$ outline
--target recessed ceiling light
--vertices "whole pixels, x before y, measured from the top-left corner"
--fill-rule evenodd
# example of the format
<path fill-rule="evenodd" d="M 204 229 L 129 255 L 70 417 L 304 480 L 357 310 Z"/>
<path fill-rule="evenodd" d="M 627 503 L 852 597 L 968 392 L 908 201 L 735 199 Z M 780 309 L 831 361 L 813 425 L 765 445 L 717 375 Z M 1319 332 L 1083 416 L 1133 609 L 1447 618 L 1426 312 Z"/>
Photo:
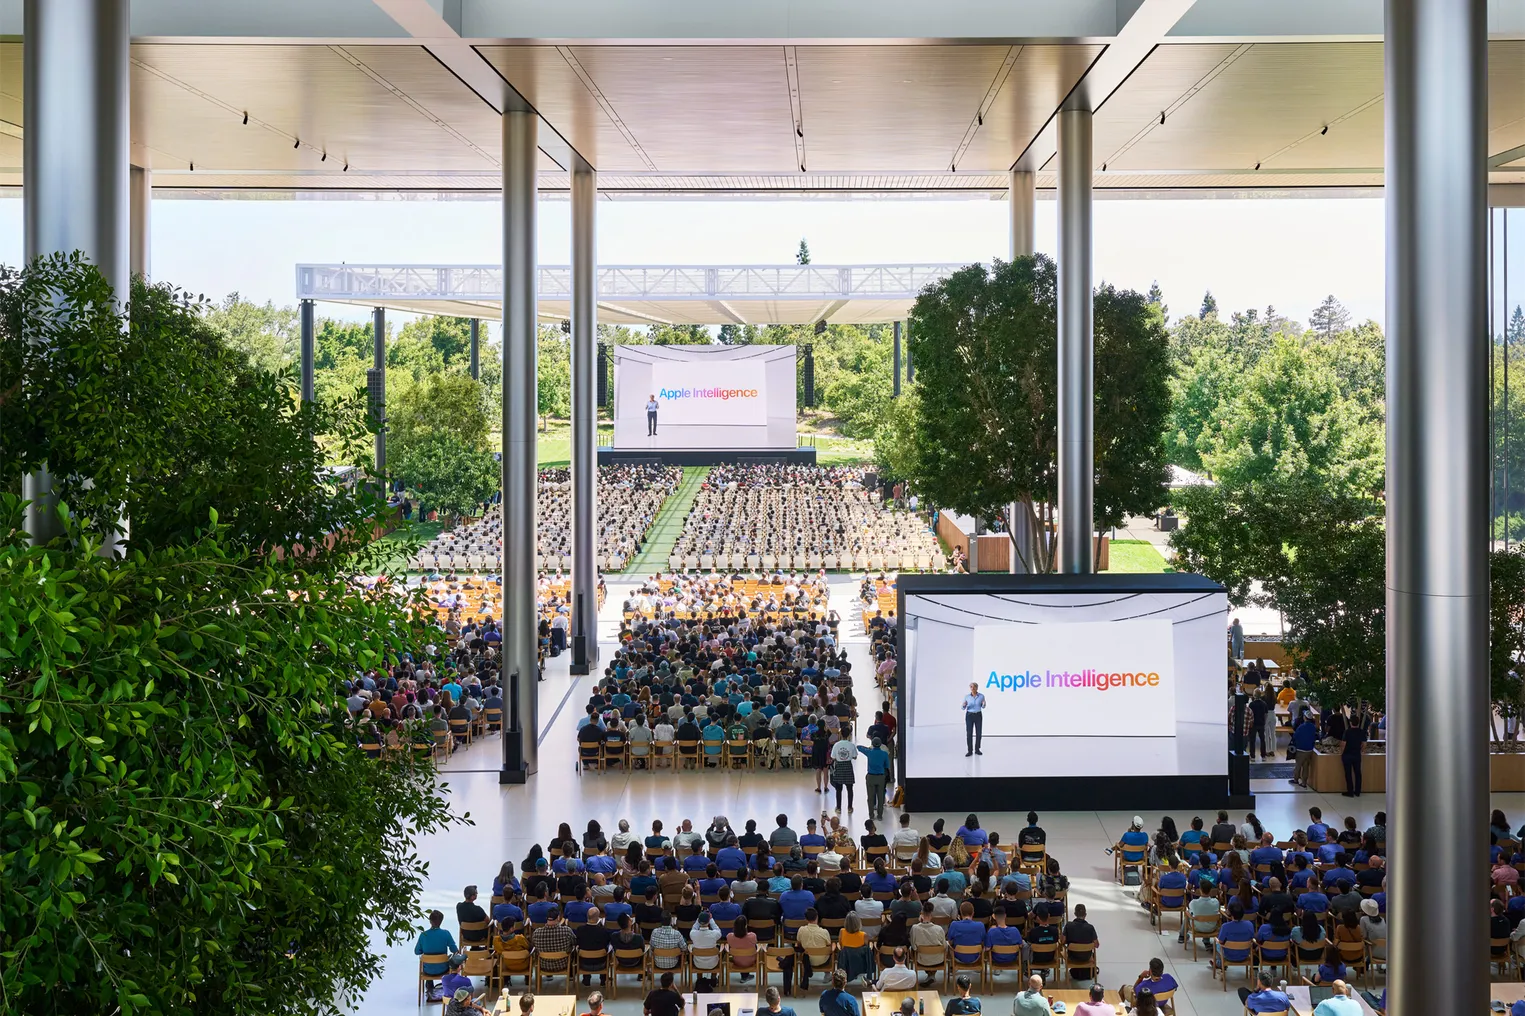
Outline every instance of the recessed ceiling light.
<path fill-rule="evenodd" d="M 907 84 L 914 83 L 913 79 L 901 79 L 901 83 L 905 83 Z"/>
<path fill-rule="evenodd" d="M 831 83 L 838 84 L 842 83 L 842 79 L 831 79 Z"/>
<path fill-rule="evenodd" d="M 667 57 L 663 57 L 664 62 L 670 62 L 674 59 L 668 55 Z"/>

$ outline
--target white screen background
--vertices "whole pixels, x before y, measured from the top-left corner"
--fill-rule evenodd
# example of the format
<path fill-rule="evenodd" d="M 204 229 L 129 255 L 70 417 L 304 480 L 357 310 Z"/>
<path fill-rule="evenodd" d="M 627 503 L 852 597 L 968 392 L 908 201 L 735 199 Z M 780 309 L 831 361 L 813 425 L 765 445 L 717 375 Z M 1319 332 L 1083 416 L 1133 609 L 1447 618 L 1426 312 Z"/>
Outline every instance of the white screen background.
<path fill-rule="evenodd" d="M 1174 592 L 907 593 L 901 622 L 905 627 L 905 775 L 909 777 L 1025 777 L 1217 775 L 1225 773 L 1227 748 L 1226 661 L 1227 593 L 1194 590 Z M 1127 734 L 1080 738 L 1069 734 L 998 736 L 987 725 L 983 755 L 967 758 L 962 702 L 974 668 L 974 626 L 993 624 L 1036 625 L 1145 619 L 1170 621 L 1174 662 L 1174 722 L 1163 726 L 1138 717 Z M 1074 711 L 1083 722 L 1089 698 L 1104 694 L 1083 690 Z"/>
<path fill-rule="evenodd" d="M 652 449 L 685 450 L 738 449 L 780 450 L 796 448 L 796 346 L 767 345 L 729 346 L 702 346 L 614 345 L 615 407 L 613 447 L 617 450 Z M 646 409 L 648 398 L 664 384 L 670 387 L 720 387 L 757 389 L 760 398 L 743 405 L 720 399 L 691 399 L 675 405 L 659 399 L 657 436 L 648 436 Z"/>

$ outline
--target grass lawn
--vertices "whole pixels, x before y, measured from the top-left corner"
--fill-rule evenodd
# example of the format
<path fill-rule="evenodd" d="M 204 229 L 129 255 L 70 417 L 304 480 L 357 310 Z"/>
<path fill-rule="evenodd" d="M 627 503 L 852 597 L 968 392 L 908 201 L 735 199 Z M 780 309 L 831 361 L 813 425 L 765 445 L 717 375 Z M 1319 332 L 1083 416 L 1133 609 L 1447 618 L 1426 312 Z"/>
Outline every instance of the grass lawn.
<path fill-rule="evenodd" d="M 569 422 L 552 420 L 546 430 L 537 430 L 537 458 L 539 467 L 567 467 L 570 463 L 571 430 Z M 599 427 L 601 437 L 612 438 L 613 424 L 601 421 Z M 495 431 L 490 436 L 490 446 L 501 447 L 501 432 Z"/>
<path fill-rule="evenodd" d="M 1145 540 L 1113 540 L 1110 544 L 1109 553 L 1110 557 L 1108 570 L 1113 573 L 1158 573 L 1167 571 L 1167 562 L 1156 548 Z"/>
<path fill-rule="evenodd" d="M 872 464 L 874 460 L 874 442 L 870 439 L 855 439 L 837 435 L 818 434 L 815 439 L 817 464 L 827 466 Z"/>
<path fill-rule="evenodd" d="M 394 570 L 403 568 L 406 562 L 403 557 L 404 540 L 416 533 L 421 542 L 426 543 L 444 530 L 446 526 L 441 522 L 422 522 L 414 521 L 382 538 L 378 543 L 381 548 L 390 551 L 386 566 Z"/>

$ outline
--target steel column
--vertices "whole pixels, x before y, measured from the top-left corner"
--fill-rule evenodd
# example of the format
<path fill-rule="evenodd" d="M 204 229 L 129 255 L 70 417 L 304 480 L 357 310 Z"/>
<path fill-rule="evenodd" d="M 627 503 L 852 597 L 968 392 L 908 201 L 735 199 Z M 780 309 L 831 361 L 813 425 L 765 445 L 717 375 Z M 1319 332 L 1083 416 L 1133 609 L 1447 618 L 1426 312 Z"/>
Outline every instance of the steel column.
<path fill-rule="evenodd" d="M 1058 116 L 1058 410 L 1059 571 L 1069 574 L 1088 573 L 1093 570 L 1093 500 L 1094 488 L 1093 409 L 1092 183 L 1092 112 L 1081 109 L 1063 109 Z"/>
<path fill-rule="evenodd" d="M 303 403 L 310 404 L 315 401 L 314 378 L 315 354 L 315 328 L 314 301 L 304 298 L 299 305 L 300 335 L 300 360 L 301 394 Z"/>
<path fill-rule="evenodd" d="M 1387 606 L 1388 806 L 1394 820 L 1389 836 L 1389 1014 L 1484 1011 L 1488 1003 L 1488 915 L 1482 906 L 1434 907 L 1427 900 L 1477 898 L 1475 875 L 1488 861 L 1485 835 L 1433 836 L 1435 829 L 1472 829 L 1489 808 L 1488 727 L 1489 632 L 1488 628 L 1486 218 L 1487 61 L 1485 0 L 1387 0 L 1385 36 L 1387 312 Z"/>
<path fill-rule="evenodd" d="M 1010 255 L 1013 260 L 1019 256 L 1031 255 L 1035 249 L 1035 177 L 1034 173 L 1014 170 L 1009 174 L 1010 230 Z"/>
<path fill-rule="evenodd" d="M 150 260 L 151 222 L 151 170 L 143 167 L 131 166 L 129 170 L 129 235 L 129 261 L 131 274 L 142 276 L 145 280 L 151 277 Z"/>
<path fill-rule="evenodd" d="M 538 768 L 538 662 L 535 595 L 536 501 L 537 331 L 537 193 L 536 189 L 537 121 L 535 113 L 510 111 L 503 113 L 502 152 L 503 180 L 503 300 L 502 369 L 503 667 L 512 694 L 511 721 L 518 736 L 505 738 L 501 782 L 521 782 Z"/>
<path fill-rule="evenodd" d="M 571 439 L 573 644 L 571 674 L 587 674 L 597 658 L 597 579 L 595 535 L 597 512 L 597 410 L 595 370 L 596 356 L 597 273 L 596 220 L 597 182 L 593 168 L 575 164 L 570 177 L 571 217 Z"/>
<path fill-rule="evenodd" d="M 23 221 L 25 258 L 78 251 L 98 267 L 120 302 L 130 294 L 129 219 L 129 6 L 127 0 L 26 0 L 23 6 Z M 44 468 L 23 478 L 23 497 L 30 501 L 24 525 L 34 542 L 46 542 L 61 533 L 52 475 Z M 113 541 L 103 551 L 115 549 Z"/>
<path fill-rule="evenodd" d="M 911 352 L 910 344 L 911 332 L 911 323 L 908 318 L 904 323 L 904 351 L 906 378 L 908 384 L 914 381 L 914 361 Z"/>
<path fill-rule="evenodd" d="M 379 393 L 377 414 L 378 430 L 375 436 L 375 468 L 377 475 L 385 480 L 387 466 L 386 447 L 386 411 L 385 402 L 386 380 L 386 332 L 385 311 L 384 307 L 375 307 L 373 313 L 373 366 L 377 374 Z"/>
<path fill-rule="evenodd" d="M 473 317 L 470 321 L 469 332 L 470 339 L 469 352 L 469 371 L 471 378 L 480 380 L 480 347 L 479 338 L 480 320 Z"/>
<path fill-rule="evenodd" d="M 893 323 L 893 395 L 898 398 L 901 394 L 902 358 L 902 323 L 898 320 Z"/>

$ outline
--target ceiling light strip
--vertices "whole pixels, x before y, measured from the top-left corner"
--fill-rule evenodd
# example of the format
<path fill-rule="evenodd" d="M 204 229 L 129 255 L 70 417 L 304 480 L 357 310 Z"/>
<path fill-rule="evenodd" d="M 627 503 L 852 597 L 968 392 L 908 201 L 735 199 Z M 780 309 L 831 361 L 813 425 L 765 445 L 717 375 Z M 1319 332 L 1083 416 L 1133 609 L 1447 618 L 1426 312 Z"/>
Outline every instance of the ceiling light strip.
<path fill-rule="evenodd" d="M 450 124 L 435 114 L 346 49 L 340 46 L 329 46 L 327 48 L 421 115 L 462 144 L 475 152 L 496 168 L 502 168 L 500 159 L 472 141 Z"/>
<path fill-rule="evenodd" d="M 603 111 L 633 150 L 637 153 L 645 165 L 653 172 L 657 171 L 656 165 L 644 150 L 603 93 L 580 63 L 570 48 L 565 46 L 557 46 L 557 51 L 579 78 Z"/>
<path fill-rule="evenodd" d="M 248 122 L 293 143 L 293 148 L 304 148 L 322 155 L 322 148 L 308 143 L 301 142 L 297 136 L 289 133 L 270 123 L 250 114 L 244 109 L 226 102 L 135 57 L 131 59 L 132 65 L 168 83 L 223 109 L 241 119 L 247 117 Z"/>
<path fill-rule="evenodd" d="M 998 70 L 980 103 L 975 116 L 971 120 L 950 163 L 950 170 L 956 171 L 957 166 L 963 159 L 977 132 L 983 124 L 1024 47 L 1020 46 L 1009 47 L 1002 64 Z"/>
<path fill-rule="evenodd" d="M 1379 93 L 1353 109 L 1321 125 L 1260 160 L 1256 167 L 1270 162 L 1312 139 L 1327 134 L 1329 128 L 1340 124 L 1356 116 L 1383 101 L 1383 94 Z"/>
<path fill-rule="evenodd" d="M 807 167 L 803 122 L 803 108 L 798 69 L 796 47 L 786 46 L 784 50 L 786 77 L 791 110 L 792 136 L 796 153 L 796 162 L 801 172 L 808 172 Z"/>
<path fill-rule="evenodd" d="M 1250 44 L 1241 44 L 1157 115 L 1152 115 L 1146 125 L 1107 158 L 1103 164 L 1113 164 L 1139 143 L 1151 132 L 1198 94 L 1208 85 L 1254 47 Z"/>

